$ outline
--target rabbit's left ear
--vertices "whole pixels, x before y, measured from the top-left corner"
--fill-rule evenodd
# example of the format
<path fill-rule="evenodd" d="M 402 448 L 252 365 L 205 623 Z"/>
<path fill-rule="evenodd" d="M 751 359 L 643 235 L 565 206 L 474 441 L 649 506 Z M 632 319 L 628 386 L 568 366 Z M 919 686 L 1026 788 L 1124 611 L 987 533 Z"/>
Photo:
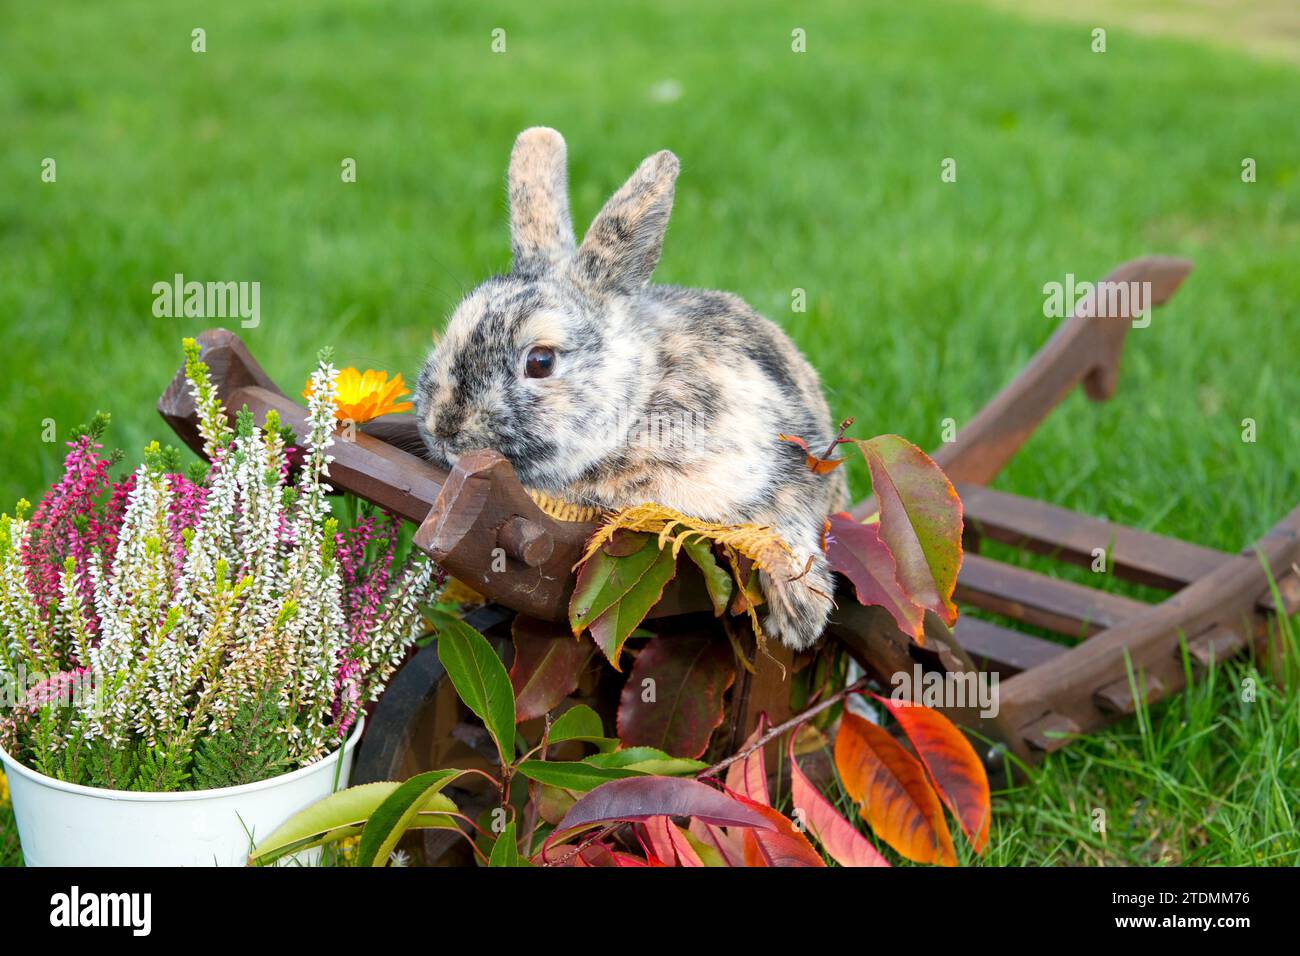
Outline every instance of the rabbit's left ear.
<path fill-rule="evenodd" d="M 672 152 L 665 150 L 646 158 L 628 181 L 609 199 L 588 230 L 573 262 L 573 275 L 597 293 L 633 294 L 648 283 L 659 260 L 673 202 L 679 160 Z"/>
<path fill-rule="evenodd" d="M 527 277 L 536 277 L 565 260 L 574 253 L 575 243 L 568 204 L 565 141 L 555 129 L 535 126 L 520 133 L 512 150 L 508 180 L 512 252 L 512 274 Z"/>

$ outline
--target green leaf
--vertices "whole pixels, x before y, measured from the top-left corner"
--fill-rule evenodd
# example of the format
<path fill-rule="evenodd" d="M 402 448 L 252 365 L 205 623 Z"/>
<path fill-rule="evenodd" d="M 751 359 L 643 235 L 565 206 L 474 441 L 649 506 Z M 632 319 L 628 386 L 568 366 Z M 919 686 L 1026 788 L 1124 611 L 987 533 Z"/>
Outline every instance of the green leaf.
<path fill-rule="evenodd" d="M 265 865 L 282 856 L 320 844 L 332 842 L 357 833 L 376 811 L 401 785 L 397 782 L 377 782 L 352 787 L 330 795 L 304 809 L 287 820 L 253 850 L 249 860 L 251 865 Z M 457 807 L 450 799 L 436 791 L 421 806 L 416 823 L 419 828 L 457 827 L 455 820 L 446 814 L 457 812 Z"/>
<path fill-rule="evenodd" d="M 643 775 L 638 771 L 616 768 L 602 768 L 583 762 L 558 762 L 535 760 L 525 760 L 518 765 L 518 771 L 530 779 L 540 783 L 569 790 L 585 792 L 608 781 Z"/>
<path fill-rule="evenodd" d="M 594 710 L 586 705 L 575 705 L 559 716 L 551 726 L 547 743 L 558 743 L 564 741 L 574 740 L 593 744 L 602 752 L 614 750 L 620 745 L 617 739 L 604 736 L 603 724 Z"/>
<path fill-rule="evenodd" d="M 394 847 L 430 799 L 453 780 L 463 775 L 467 771 L 457 770 L 438 770 L 420 774 L 400 784 L 374 811 L 362 831 L 357 860 L 357 866 L 385 866 Z"/>
<path fill-rule="evenodd" d="M 658 549 L 656 537 L 646 536 L 646 541 L 638 551 L 619 557 L 599 550 L 581 569 L 571 606 L 571 620 L 577 633 L 585 626 L 589 628 L 596 644 L 616 670 L 621 670 L 619 659 L 623 645 L 661 597 L 665 586 L 675 576 L 676 564 L 670 548 Z M 594 594 L 583 579 L 584 573 L 594 564 L 598 569 L 592 574 L 601 583 Z"/>
<path fill-rule="evenodd" d="M 489 858 L 489 867 L 516 867 L 520 865 L 515 830 L 515 822 L 511 819 L 497 838 Z"/>
<path fill-rule="evenodd" d="M 589 628 L 596 643 L 616 670 L 620 669 L 618 660 L 623 644 L 659 600 L 667 583 L 675 575 L 676 565 L 670 549 L 659 549 L 657 537 L 640 533 L 617 538 L 618 546 L 613 554 L 602 548 L 592 555 L 580 568 L 570 607 L 570 623 L 576 635 Z"/>
<path fill-rule="evenodd" d="M 515 734 L 515 709 L 513 691 L 507 671 L 486 638 L 472 627 L 457 619 L 451 619 L 444 624 L 437 637 L 438 655 L 460 698 L 483 722 L 496 743 L 503 765 L 509 764 L 513 758 Z"/>
<path fill-rule="evenodd" d="M 643 773 L 670 776 L 693 774 L 707 768 L 708 764 L 697 760 L 673 757 L 660 749 L 648 746 L 640 746 L 622 749 L 614 752 L 597 754 L 584 759 L 584 763 L 599 767 L 635 770 Z"/>
<path fill-rule="evenodd" d="M 683 550 L 702 572 L 715 615 L 720 616 L 728 609 L 734 585 L 730 571 L 722 567 L 718 562 L 713 552 L 711 543 L 705 538 L 691 538 L 683 543 Z"/>

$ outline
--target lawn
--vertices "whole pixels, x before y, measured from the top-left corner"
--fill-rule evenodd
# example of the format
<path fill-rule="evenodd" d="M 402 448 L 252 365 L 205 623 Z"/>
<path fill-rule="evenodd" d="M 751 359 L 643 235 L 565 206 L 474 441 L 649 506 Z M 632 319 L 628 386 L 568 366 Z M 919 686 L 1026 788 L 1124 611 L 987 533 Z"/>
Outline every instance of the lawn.
<path fill-rule="evenodd" d="M 324 343 L 345 363 L 415 373 L 434 332 L 462 293 L 509 262 L 502 177 L 512 137 L 527 124 L 555 125 L 568 137 L 575 220 L 585 223 L 644 155 L 668 146 L 683 160 L 674 215 L 658 280 L 733 290 L 786 327 L 822 373 L 835 415 L 857 417 L 859 434 L 893 431 L 936 446 L 945 418 L 963 422 L 1043 343 L 1054 324 L 1042 314 L 1045 282 L 1096 278 L 1122 260 L 1155 251 L 1191 257 L 1197 268 L 1172 304 L 1130 337 L 1117 399 L 1099 407 L 1072 395 L 997 481 L 997 487 L 1235 552 L 1300 500 L 1300 267 L 1300 72 L 1295 64 L 1199 39 L 1109 30 L 1106 53 L 1093 53 L 1089 25 L 1020 18 L 1004 4 L 819 2 L 655 3 L 344 2 L 79 4 L 53 0 L 1 30 L 0 275 L 0 501 L 33 496 L 56 474 L 62 445 L 41 440 L 51 420 L 59 437 L 100 408 L 114 413 L 113 440 L 134 455 L 150 437 L 167 437 L 151 407 L 179 362 L 179 340 L 213 323 L 153 316 L 153 283 L 173 278 L 261 282 L 261 325 L 240 332 L 277 380 L 296 386 Z M 1228 676 L 1163 708 L 1147 726 L 1131 722 L 1051 761 L 1033 785 L 999 800 L 998 862 L 1300 862 L 1293 808 L 1300 805 L 1296 692 L 1244 706 Z M 1112 820 L 1104 840 L 1088 828 L 1096 805 Z M 791 52 L 792 29 L 806 30 L 807 53 Z M 207 53 L 191 52 L 193 28 L 205 28 Z M 807 312 L 791 312 L 792 290 L 806 290 Z M 340 180 L 343 159 L 356 160 L 356 183 Z M 944 159 L 956 159 L 957 182 L 940 180 Z M 44 159 L 57 162 L 57 182 L 42 182 Z M 1242 182 L 1243 159 L 1256 161 L 1256 182 Z M 1242 441 L 1243 419 L 1254 420 L 1257 441 Z M 504 30 L 505 52 L 493 53 L 493 30 Z"/>

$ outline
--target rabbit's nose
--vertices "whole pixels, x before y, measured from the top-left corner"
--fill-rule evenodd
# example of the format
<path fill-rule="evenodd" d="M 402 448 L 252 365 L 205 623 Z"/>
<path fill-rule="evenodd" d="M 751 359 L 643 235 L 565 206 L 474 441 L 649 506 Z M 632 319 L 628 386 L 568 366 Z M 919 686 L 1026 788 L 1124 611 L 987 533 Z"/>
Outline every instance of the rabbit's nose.
<path fill-rule="evenodd" d="M 434 424 L 433 433 L 438 439 L 449 439 L 455 437 L 461 430 L 462 422 L 459 417 L 444 417 L 437 418 Z"/>

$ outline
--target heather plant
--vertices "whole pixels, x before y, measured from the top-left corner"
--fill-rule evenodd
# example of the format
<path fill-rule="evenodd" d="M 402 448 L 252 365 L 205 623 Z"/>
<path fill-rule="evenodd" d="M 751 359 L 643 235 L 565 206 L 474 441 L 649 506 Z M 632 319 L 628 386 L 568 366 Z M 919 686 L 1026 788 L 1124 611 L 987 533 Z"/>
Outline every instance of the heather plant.
<path fill-rule="evenodd" d="M 335 749 L 353 728 L 366 702 L 377 698 L 423 625 L 421 608 L 435 597 L 444 575 L 422 556 L 400 557 L 397 519 L 367 512 L 344 528 L 332 512 L 328 472 L 337 410 L 336 371 L 324 353 L 312 378 L 302 448 L 273 412 L 259 427 L 245 408 L 230 423 L 192 340 L 185 341 L 186 369 L 207 460 L 181 473 L 179 452 L 150 444 L 136 470 L 115 482 L 109 474 L 117 458 L 102 453 L 103 415 L 70 441 L 63 475 L 32 510 L 26 501 L 0 520 L 0 692 L 9 691 L 0 714 L 0 744 L 22 763 L 62 780 L 108 788 L 164 791 L 238 785 L 304 766 Z"/>

